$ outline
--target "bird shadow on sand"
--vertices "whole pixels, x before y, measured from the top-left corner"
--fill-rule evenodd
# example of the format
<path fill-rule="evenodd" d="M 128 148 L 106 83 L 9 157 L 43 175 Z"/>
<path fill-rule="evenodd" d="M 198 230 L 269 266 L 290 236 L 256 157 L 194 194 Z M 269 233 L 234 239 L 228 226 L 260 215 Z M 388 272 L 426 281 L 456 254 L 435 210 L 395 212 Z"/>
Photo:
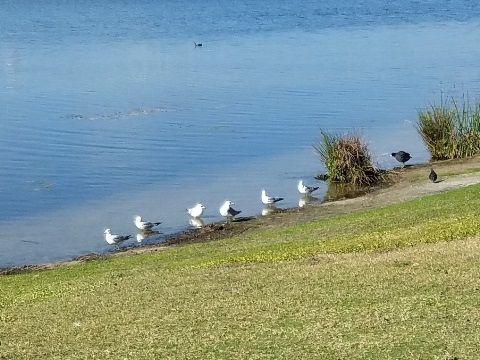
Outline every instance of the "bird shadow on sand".
<path fill-rule="evenodd" d="M 435 183 L 440 183 L 444 181 L 443 179 L 439 180 L 436 180 L 432 182 L 434 183 L 437 184 Z"/>

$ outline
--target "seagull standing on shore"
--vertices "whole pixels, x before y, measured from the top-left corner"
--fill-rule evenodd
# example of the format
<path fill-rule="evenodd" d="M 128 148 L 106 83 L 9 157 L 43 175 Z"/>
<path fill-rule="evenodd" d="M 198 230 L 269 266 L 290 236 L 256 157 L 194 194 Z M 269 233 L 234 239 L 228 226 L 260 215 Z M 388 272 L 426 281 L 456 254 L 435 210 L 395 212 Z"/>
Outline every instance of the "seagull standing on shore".
<path fill-rule="evenodd" d="M 198 203 L 197 205 L 191 208 L 188 208 L 187 211 L 191 217 L 195 218 L 199 218 L 202 215 L 205 208 L 202 204 Z"/>
<path fill-rule="evenodd" d="M 237 211 L 230 206 L 235 204 L 234 203 L 228 200 L 224 202 L 224 204 L 220 207 L 219 211 L 221 215 L 222 216 L 227 218 L 227 220 L 232 219 L 237 215 L 241 213 L 241 211 Z"/>
<path fill-rule="evenodd" d="M 400 152 L 392 153 L 391 152 L 391 156 L 393 156 L 397 161 L 402 162 L 402 167 L 404 167 L 406 162 L 411 159 L 411 158 L 410 154 L 404 151 L 398 151 Z"/>
<path fill-rule="evenodd" d="M 123 235 L 115 235 L 111 233 L 111 228 L 110 230 L 109 228 L 104 231 L 106 242 L 111 245 L 115 245 L 117 249 L 119 248 L 118 245 L 127 240 L 131 238 L 131 235 L 121 236 Z"/>
<path fill-rule="evenodd" d="M 303 180 L 300 180 L 297 187 L 299 192 L 302 194 L 306 195 L 310 195 L 313 192 L 319 189 L 319 187 L 314 187 L 305 185 L 303 182 Z"/>
<path fill-rule="evenodd" d="M 284 199 L 285 198 L 279 197 L 275 197 L 269 196 L 267 195 L 265 190 L 262 190 L 261 199 L 263 204 L 268 205 L 270 205 L 280 201 Z"/>
<path fill-rule="evenodd" d="M 135 226 L 140 230 L 152 230 L 152 228 L 161 224 L 161 222 L 152 222 L 142 221 L 142 220 L 141 216 L 136 216 L 134 220 Z"/>

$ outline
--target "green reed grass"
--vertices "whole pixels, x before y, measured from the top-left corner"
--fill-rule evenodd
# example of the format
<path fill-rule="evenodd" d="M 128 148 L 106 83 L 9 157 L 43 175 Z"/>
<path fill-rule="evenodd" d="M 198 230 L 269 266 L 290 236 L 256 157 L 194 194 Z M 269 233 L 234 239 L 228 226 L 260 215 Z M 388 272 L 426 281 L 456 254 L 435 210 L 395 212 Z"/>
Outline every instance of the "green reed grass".
<path fill-rule="evenodd" d="M 418 121 L 415 127 L 417 131 L 420 135 L 430 153 L 433 160 L 461 158 L 473 156 L 480 154 L 480 103 L 477 99 L 473 104 L 469 101 L 468 97 L 464 95 L 460 100 L 451 97 L 441 101 L 439 105 L 435 104 L 431 104 L 429 108 L 420 111 L 418 117 Z"/>
<path fill-rule="evenodd" d="M 321 131 L 321 137 L 317 144 L 313 145 L 314 149 L 326 167 L 330 181 L 334 182 L 358 185 L 368 185 L 377 182 L 380 178 L 380 172 L 372 163 L 370 153 L 366 144 L 361 137 L 355 134 L 347 134 L 343 135 L 333 134 Z"/>

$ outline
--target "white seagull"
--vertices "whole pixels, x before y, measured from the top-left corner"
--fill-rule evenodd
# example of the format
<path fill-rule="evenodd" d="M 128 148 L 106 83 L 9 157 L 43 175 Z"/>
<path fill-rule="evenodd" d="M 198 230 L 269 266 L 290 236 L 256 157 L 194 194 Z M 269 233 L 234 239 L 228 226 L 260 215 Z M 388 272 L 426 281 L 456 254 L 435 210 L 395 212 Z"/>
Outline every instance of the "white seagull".
<path fill-rule="evenodd" d="M 270 205 L 280 201 L 284 199 L 285 198 L 277 197 L 267 196 L 266 191 L 262 189 L 262 193 L 261 197 L 262 203 L 266 205 Z"/>
<path fill-rule="evenodd" d="M 320 188 L 318 187 L 314 187 L 305 185 L 303 182 L 303 180 L 300 180 L 298 184 L 298 190 L 301 194 L 310 195 L 310 194 Z"/>
<path fill-rule="evenodd" d="M 197 205 L 191 208 L 188 208 L 187 211 L 191 217 L 196 218 L 200 217 L 202 215 L 205 208 L 202 204 L 198 203 Z"/>
<path fill-rule="evenodd" d="M 111 229 L 106 229 L 104 232 L 107 243 L 111 245 L 116 245 L 118 249 L 118 245 L 127 240 L 131 238 L 131 235 L 124 235 L 126 236 L 119 235 L 115 235 L 111 233 Z"/>
<path fill-rule="evenodd" d="M 221 216 L 228 218 L 226 219 L 231 219 L 237 215 L 241 213 L 241 211 L 237 211 L 230 206 L 235 204 L 234 203 L 228 200 L 224 202 L 224 203 L 219 209 Z"/>
<path fill-rule="evenodd" d="M 161 224 L 161 222 L 152 222 L 142 221 L 142 220 L 141 216 L 136 216 L 134 220 L 135 226 L 140 230 L 151 230 L 152 228 Z"/>

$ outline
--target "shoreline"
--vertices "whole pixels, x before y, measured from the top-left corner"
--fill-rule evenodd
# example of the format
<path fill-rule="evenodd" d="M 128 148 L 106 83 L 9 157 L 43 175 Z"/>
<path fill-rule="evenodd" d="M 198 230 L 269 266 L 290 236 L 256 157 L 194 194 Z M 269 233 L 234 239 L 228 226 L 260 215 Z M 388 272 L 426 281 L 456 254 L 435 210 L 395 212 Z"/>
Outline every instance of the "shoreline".
<path fill-rule="evenodd" d="M 134 247 L 129 247 L 113 253 L 92 253 L 79 256 L 69 260 L 49 262 L 43 264 L 16 266 L 0 269 L 0 275 L 11 275 L 30 272 L 48 270 L 61 267 L 72 266 L 92 261 L 98 261 L 119 256 L 137 255 L 152 252 L 166 250 L 173 246 L 230 238 L 251 232 L 260 231 L 265 228 L 275 228 L 286 227 L 319 219 L 336 216 L 347 213 L 375 208 L 461 187 L 480 183 L 480 156 L 475 158 L 447 160 L 427 163 L 392 169 L 394 175 L 389 183 L 384 186 L 374 186 L 366 193 L 356 197 L 324 202 L 307 206 L 303 208 L 295 207 L 283 209 L 276 213 L 266 216 L 255 216 L 237 219 L 231 223 L 217 222 L 211 223 L 199 229 L 189 229 L 168 236 L 164 242 Z M 428 178 L 430 167 L 434 167 L 439 175 L 438 182 L 432 183 Z"/>

